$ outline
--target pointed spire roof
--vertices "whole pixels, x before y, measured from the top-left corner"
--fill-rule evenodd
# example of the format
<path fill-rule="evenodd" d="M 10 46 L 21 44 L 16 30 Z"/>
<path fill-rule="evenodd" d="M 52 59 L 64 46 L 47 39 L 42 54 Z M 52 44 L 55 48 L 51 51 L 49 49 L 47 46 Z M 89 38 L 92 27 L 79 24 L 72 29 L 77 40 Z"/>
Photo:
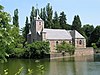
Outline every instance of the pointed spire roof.
<path fill-rule="evenodd" d="M 39 15 L 38 4 L 36 4 L 36 20 L 42 20 Z"/>

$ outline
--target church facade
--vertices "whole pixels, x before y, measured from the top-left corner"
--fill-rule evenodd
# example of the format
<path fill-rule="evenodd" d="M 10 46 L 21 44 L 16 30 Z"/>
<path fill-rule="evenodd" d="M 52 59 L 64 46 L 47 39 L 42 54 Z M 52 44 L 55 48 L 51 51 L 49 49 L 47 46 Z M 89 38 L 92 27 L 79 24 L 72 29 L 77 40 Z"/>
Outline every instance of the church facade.
<path fill-rule="evenodd" d="M 30 31 L 28 35 L 27 36 L 27 41 L 28 43 L 32 43 L 34 41 L 49 41 L 50 45 L 50 51 L 52 52 L 56 52 L 56 46 L 57 44 L 62 42 L 65 41 L 65 42 L 73 44 L 75 47 L 76 48 L 86 48 L 86 41 L 85 37 L 82 36 L 79 32 L 75 30 L 71 30 L 57 29 L 50 29 L 44 28 L 44 22 L 39 16 L 38 14 L 34 19 L 30 25 Z"/>

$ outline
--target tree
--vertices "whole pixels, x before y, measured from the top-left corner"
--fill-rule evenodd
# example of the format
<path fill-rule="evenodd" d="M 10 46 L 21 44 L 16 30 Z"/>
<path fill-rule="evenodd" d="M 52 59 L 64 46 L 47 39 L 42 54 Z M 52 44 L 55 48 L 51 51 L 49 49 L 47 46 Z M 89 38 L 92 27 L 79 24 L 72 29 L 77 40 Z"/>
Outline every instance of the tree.
<path fill-rule="evenodd" d="M 72 29 L 74 30 L 78 30 L 76 31 L 81 32 L 81 25 L 82 27 L 81 22 L 79 15 L 75 15 L 74 18 L 73 22 L 72 23 Z"/>
<path fill-rule="evenodd" d="M 44 27 L 48 28 L 52 28 L 53 26 L 52 16 L 53 14 L 52 5 L 51 7 L 49 2 L 46 7 L 46 18 L 47 16 L 46 26 Z"/>
<path fill-rule="evenodd" d="M 67 25 L 66 24 L 66 19 L 67 21 L 66 16 L 64 12 L 61 12 L 59 18 L 60 27 L 63 29 L 66 29 Z"/>
<path fill-rule="evenodd" d="M 89 45 L 90 37 L 90 36 L 94 29 L 94 26 L 92 25 L 87 24 L 83 26 L 82 29 L 86 36 L 86 37 L 87 42 L 86 40 L 87 44 L 86 42 L 87 46 L 91 46 Z"/>
<path fill-rule="evenodd" d="M 87 24 L 82 27 L 82 28 L 88 38 L 90 36 L 94 29 L 94 26 L 92 25 Z"/>
<path fill-rule="evenodd" d="M 43 13 L 42 17 L 43 15 L 42 19 L 44 22 L 44 27 L 46 27 L 46 18 L 47 20 L 46 14 L 46 10 L 47 9 L 43 8 Z"/>
<path fill-rule="evenodd" d="M 34 20 L 35 15 L 36 17 L 35 13 L 35 9 L 33 5 L 32 8 L 32 9 L 30 17 L 30 22 L 31 24 L 33 19 Z"/>
<path fill-rule="evenodd" d="M 11 42 L 12 43 L 14 38 L 13 37 L 10 33 L 9 33 L 11 29 L 11 25 L 8 23 L 11 21 L 10 16 L 8 13 L 3 11 L 4 8 L 1 4 L 0 6 L 0 61 L 2 62 L 7 61 L 6 56 L 8 56 L 10 55 L 6 52 L 9 50 L 9 46 L 11 46 Z"/>
<path fill-rule="evenodd" d="M 41 9 L 40 16 L 42 20 L 43 18 L 43 9 L 41 7 Z"/>
<path fill-rule="evenodd" d="M 19 26 L 18 18 L 19 20 L 18 13 L 18 9 L 15 9 L 14 12 L 13 22 L 13 26 L 14 24 L 16 27 L 20 27 Z"/>
<path fill-rule="evenodd" d="M 98 41 L 100 37 L 100 26 L 96 26 L 96 27 L 92 33 L 91 32 L 89 43 L 91 46 L 91 43 L 95 43 L 98 42 Z"/>
<path fill-rule="evenodd" d="M 41 41 L 37 41 L 35 42 L 31 43 L 33 44 L 29 44 L 25 47 L 27 48 L 26 51 L 25 56 L 31 58 L 42 58 L 45 54 L 49 54 L 49 50 L 50 50 L 49 46 L 49 42 Z"/>
<path fill-rule="evenodd" d="M 27 40 L 27 35 L 29 32 L 29 25 L 30 25 L 28 21 L 28 17 L 26 17 L 25 28 L 24 26 L 23 35 L 25 39 L 25 43 Z"/>
<path fill-rule="evenodd" d="M 71 55 L 73 55 L 75 50 L 75 47 L 71 44 L 64 42 L 60 43 L 62 44 L 58 44 L 56 48 L 57 48 L 58 52 L 64 52 L 62 51 L 67 52 Z"/>
<path fill-rule="evenodd" d="M 53 25 L 54 23 L 53 28 L 58 29 L 62 27 L 60 27 L 59 18 L 57 12 L 54 13 L 53 23 Z"/>

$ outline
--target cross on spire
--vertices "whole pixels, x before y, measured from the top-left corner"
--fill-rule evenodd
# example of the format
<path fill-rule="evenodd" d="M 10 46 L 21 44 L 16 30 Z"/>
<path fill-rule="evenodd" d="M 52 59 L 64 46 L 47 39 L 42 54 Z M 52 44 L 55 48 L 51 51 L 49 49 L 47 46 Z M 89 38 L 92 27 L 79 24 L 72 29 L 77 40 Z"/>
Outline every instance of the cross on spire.
<path fill-rule="evenodd" d="M 36 4 L 36 9 L 38 9 L 38 4 Z"/>

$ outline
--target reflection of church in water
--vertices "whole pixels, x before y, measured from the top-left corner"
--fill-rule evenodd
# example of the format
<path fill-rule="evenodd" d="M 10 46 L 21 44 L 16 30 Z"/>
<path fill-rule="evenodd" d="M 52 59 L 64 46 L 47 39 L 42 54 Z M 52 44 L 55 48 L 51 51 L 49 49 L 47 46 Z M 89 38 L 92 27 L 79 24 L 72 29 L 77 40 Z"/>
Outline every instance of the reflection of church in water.
<path fill-rule="evenodd" d="M 55 51 L 56 44 L 60 43 L 64 41 L 68 43 L 72 43 L 76 48 L 86 48 L 86 40 L 79 32 L 75 30 L 71 30 L 59 29 L 50 29 L 44 28 L 44 22 L 40 17 L 38 14 L 37 15 L 34 19 L 30 25 L 30 32 L 27 37 L 29 37 L 27 39 L 29 40 L 26 40 L 30 43 L 32 43 L 34 41 L 49 41 L 50 45 L 50 48 L 51 52 L 55 52 L 56 50 Z"/>

